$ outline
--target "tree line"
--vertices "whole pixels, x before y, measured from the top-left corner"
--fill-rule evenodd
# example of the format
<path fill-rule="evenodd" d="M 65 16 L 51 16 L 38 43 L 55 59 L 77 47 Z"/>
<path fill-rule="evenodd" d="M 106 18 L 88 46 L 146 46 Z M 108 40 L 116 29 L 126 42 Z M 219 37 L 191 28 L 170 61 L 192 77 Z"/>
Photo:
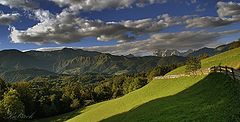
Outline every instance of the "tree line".
<path fill-rule="evenodd" d="M 173 65 L 169 66 L 158 66 L 151 70 L 146 73 L 136 74 L 125 74 L 113 76 L 109 76 L 105 77 L 96 74 L 96 77 L 92 77 L 92 75 L 83 77 L 78 76 L 77 78 L 68 76 L 62 75 L 60 79 L 55 80 L 51 77 L 38 77 L 33 80 L 28 82 L 24 81 L 12 83 L 7 83 L 0 79 L 0 121 L 13 120 L 19 120 L 34 119 L 52 116 L 61 114 L 69 112 L 95 103 L 120 97 L 144 86 L 155 76 L 163 75 L 177 67 L 178 66 Z"/>

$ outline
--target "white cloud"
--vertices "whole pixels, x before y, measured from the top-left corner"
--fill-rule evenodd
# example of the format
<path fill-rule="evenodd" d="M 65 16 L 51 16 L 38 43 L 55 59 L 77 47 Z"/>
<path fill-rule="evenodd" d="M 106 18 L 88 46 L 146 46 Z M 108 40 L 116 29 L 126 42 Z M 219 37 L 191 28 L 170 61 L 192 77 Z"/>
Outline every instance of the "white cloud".
<path fill-rule="evenodd" d="M 114 8 L 118 9 L 131 7 L 132 5 L 143 6 L 146 4 L 160 3 L 164 3 L 168 0 L 49 0 L 56 3 L 60 6 L 70 6 L 68 7 L 72 10 L 83 10 L 90 11 L 101 10 L 105 9 Z"/>
<path fill-rule="evenodd" d="M 226 17 L 227 17 L 231 19 L 236 21 L 240 21 L 240 3 L 228 2 L 218 2 L 217 4 L 218 8 L 218 12 L 217 10 L 219 17 L 223 18 Z"/>
<path fill-rule="evenodd" d="M 39 22 L 38 24 L 25 30 L 17 30 L 16 28 L 12 27 L 10 36 L 13 43 L 34 43 L 38 44 L 53 43 L 67 43 L 81 41 L 81 39 L 88 37 L 94 37 L 98 40 L 101 41 L 118 40 L 118 42 L 125 42 L 132 41 L 140 34 L 156 33 L 165 28 L 175 25 L 181 24 L 181 21 L 187 19 L 189 16 L 179 17 L 171 17 L 166 14 L 153 19 L 151 18 L 139 20 L 132 21 L 132 20 L 117 22 L 104 22 L 100 20 L 89 20 L 77 17 L 76 17 L 75 13 L 70 12 L 66 8 L 62 13 L 55 15 L 51 14 L 49 11 L 43 10 L 36 10 L 35 15 Z M 129 33 L 132 33 L 130 37 Z"/>
<path fill-rule="evenodd" d="M 5 14 L 0 11 L 0 26 L 1 24 L 4 25 L 8 25 L 18 20 L 18 19 L 20 15 L 21 14 L 17 13 Z"/>
<path fill-rule="evenodd" d="M 226 18 L 212 17 L 207 16 L 205 17 L 201 17 L 190 19 L 189 19 L 186 21 L 187 25 L 188 28 L 195 27 L 195 28 L 198 27 L 198 28 L 201 27 L 215 27 L 224 26 L 232 23 L 236 21 L 233 21 Z"/>
<path fill-rule="evenodd" d="M 125 33 L 126 29 L 124 26 L 116 24 L 108 24 L 103 22 L 99 20 L 88 20 L 80 18 L 74 17 L 76 16 L 71 13 L 65 11 L 55 16 L 53 16 L 46 11 L 36 11 L 35 14 L 39 16 L 37 17 L 40 21 L 38 24 L 26 30 L 18 30 L 13 27 L 12 30 L 10 37 L 11 37 L 13 43 L 34 43 L 38 44 L 51 43 L 67 43 L 79 41 L 84 38 L 87 37 L 95 37 L 104 41 L 111 39 L 123 40 L 128 41 L 132 39 L 132 37 L 130 37 L 126 34 Z"/>
<path fill-rule="evenodd" d="M 100 41 L 105 41 L 116 40 L 121 43 L 125 43 L 130 41 L 134 41 L 136 37 L 147 34 L 150 35 L 157 33 L 163 29 L 176 25 L 182 25 L 186 24 L 186 27 L 189 28 L 196 27 L 194 28 L 205 27 L 217 27 L 227 25 L 237 21 L 230 18 L 208 17 L 185 16 L 179 17 L 172 17 L 167 14 L 162 15 L 155 18 L 149 18 L 138 20 L 129 20 L 117 22 L 104 22 L 100 20 L 88 20 L 83 18 L 77 17 L 75 13 L 68 9 L 64 9 L 60 14 L 54 15 L 46 10 L 36 10 L 34 11 L 36 19 L 40 21 L 38 24 L 25 30 L 19 30 L 13 27 L 12 27 L 10 36 L 13 43 L 33 43 L 38 44 L 55 43 L 59 44 L 64 43 L 78 42 L 87 37 L 94 37 Z"/>
<path fill-rule="evenodd" d="M 33 0 L 0 0 L 0 4 L 5 6 L 9 6 L 11 8 L 17 8 L 30 9 L 34 9 L 38 8 L 38 7 L 37 3 L 32 1 Z"/>
<path fill-rule="evenodd" d="M 185 21 L 191 17 L 191 16 L 173 17 L 169 16 L 168 14 L 164 14 L 164 15 L 159 16 L 156 18 L 150 18 L 138 20 L 129 20 L 120 22 L 120 24 L 121 24 L 130 29 L 135 33 L 137 34 L 148 33 L 154 32 L 158 32 L 162 29 L 164 29 L 171 26 L 177 25 L 184 24 Z"/>
<path fill-rule="evenodd" d="M 208 17 L 210 16 L 203 17 L 199 17 L 187 20 L 187 27 L 216 27 L 228 25 L 233 23 L 240 22 L 240 3 L 228 2 L 218 2 L 217 5 L 218 8 L 217 13 L 218 13 L 218 17 Z"/>

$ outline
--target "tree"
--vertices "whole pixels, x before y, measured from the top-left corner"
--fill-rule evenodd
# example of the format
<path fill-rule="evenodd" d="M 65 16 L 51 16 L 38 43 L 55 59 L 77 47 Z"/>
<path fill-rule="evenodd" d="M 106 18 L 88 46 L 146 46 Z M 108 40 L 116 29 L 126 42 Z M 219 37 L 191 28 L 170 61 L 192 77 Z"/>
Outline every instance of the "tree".
<path fill-rule="evenodd" d="M 30 115 L 36 111 L 34 105 L 33 99 L 33 95 L 34 95 L 32 90 L 31 87 L 31 83 L 29 82 L 19 82 L 12 84 L 12 88 L 16 90 L 17 90 L 17 91 L 19 95 L 20 100 L 24 103 L 25 107 L 25 111 L 26 115 Z"/>
<path fill-rule="evenodd" d="M 110 99 L 112 96 L 112 92 L 110 87 L 106 84 L 101 84 L 99 85 L 94 88 L 94 92 L 96 93 L 97 97 L 97 101 L 101 101 Z"/>
<path fill-rule="evenodd" d="M 151 81 L 154 77 L 158 76 L 162 76 L 169 72 L 177 67 L 176 65 L 170 65 L 168 66 L 158 66 L 153 69 L 149 71 L 148 76 L 148 80 Z"/>
<path fill-rule="evenodd" d="M 6 84 L 0 77 L 0 101 L 3 97 L 3 95 L 7 88 Z"/>
<path fill-rule="evenodd" d="M 21 119 L 23 118 L 18 118 L 26 115 L 25 114 L 25 109 L 24 105 L 20 99 L 19 96 L 18 92 L 15 90 L 11 89 L 6 93 L 4 94 L 4 98 L 1 102 L 1 106 L 0 108 L 3 109 L 4 113 L 0 113 L 6 116 L 3 117 L 6 119 L 14 120 Z"/>
<path fill-rule="evenodd" d="M 199 58 L 191 57 L 187 60 L 186 65 L 186 72 L 189 73 L 194 73 L 192 74 L 196 75 L 196 71 L 200 69 L 201 69 L 201 62 Z"/>
<path fill-rule="evenodd" d="M 80 107 L 80 103 L 78 99 L 74 99 L 73 101 L 72 99 L 72 104 L 69 106 L 73 109 L 75 109 Z"/>
<path fill-rule="evenodd" d="M 147 83 L 147 79 L 142 78 L 138 77 L 134 79 L 130 84 L 128 90 L 128 92 L 131 92 L 140 88 L 146 85 Z"/>

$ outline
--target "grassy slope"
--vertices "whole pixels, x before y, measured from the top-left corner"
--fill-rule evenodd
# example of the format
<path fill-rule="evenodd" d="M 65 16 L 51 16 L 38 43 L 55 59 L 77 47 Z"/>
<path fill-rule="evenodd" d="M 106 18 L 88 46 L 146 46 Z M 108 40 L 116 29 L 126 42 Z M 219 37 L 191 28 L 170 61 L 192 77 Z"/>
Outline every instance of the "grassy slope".
<path fill-rule="evenodd" d="M 73 122 L 75 121 L 92 122 L 93 122 L 101 120 L 112 116 L 124 112 L 128 111 L 138 106 L 148 102 L 155 99 L 168 96 L 173 95 L 191 86 L 198 81 L 203 78 L 203 76 L 199 76 L 195 78 L 191 77 L 186 77 L 177 79 L 165 80 L 156 80 L 151 82 L 151 83 L 140 89 L 130 93 L 120 98 L 92 105 L 83 110 L 80 115 L 68 120 Z"/>
<path fill-rule="evenodd" d="M 158 98 L 162 98 L 168 96 L 176 94 L 193 85 L 205 77 L 203 76 L 199 76 L 194 78 L 192 77 L 185 77 L 176 79 L 164 80 L 156 80 L 151 82 L 151 83 L 144 87 L 140 89 L 122 97 L 117 99 L 104 102 L 100 103 L 90 106 L 85 109 L 81 111 L 81 114 L 69 120 L 70 121 L 74 122 L 75 121 L 82 121 L 86 122 L 93 121 L 99 121 L 110 117 L 114 115 L 128 111 L 150 101 Z M 210 58 L 203 60 L 202 64 L 204 68 L 208 68 L 212 66 L 221 64 L 222 65 L 226 65 L 234 67 L 238 67 L 240 60 L 240 48 L 238 48 Z M 184 67 L 182 67 L 177 69 L 170 73 L 168 74 L 179 74 L 184 72 Z"/>
<path fill-rule="evenodd" d="M 230 67 L 236 68 L 240 68 L 240 48 L 236 48 L 236 49 L 231 50 L 220 54 L 206 59 L 202 60 L 202 69 L 210 68 L 210 67 L 218 65 L 226 66 L 226 65 Z M 175 70 L 167 74 L 168 75 L 177 74 L 181 74 L 185 72 L 185 66 L 178 68 Z"/>
<path fill-rule="evenodd" d="M 240 121 L 240 85 L 233 81 L 230 77 L 226 77 L 224 74 L 218 73 L 213 73 L 206 77 L 196 84 L 180 93 L 173 96 L 171 96 L 154 100 L 140 106 L 128 112 L 118 115 L 109 118 L 104 121 L 109 122 L 125 122 L 130 121 L 128 122 L 139 121 L 161 121 L 163 122 L 170 121 L 174 122 L 179 121 L 183 122 L 188 121 L 206 121 L 204 122 L 218 121 L 225 122 L 230 121 L 234 122 L 235 121 Z"/>

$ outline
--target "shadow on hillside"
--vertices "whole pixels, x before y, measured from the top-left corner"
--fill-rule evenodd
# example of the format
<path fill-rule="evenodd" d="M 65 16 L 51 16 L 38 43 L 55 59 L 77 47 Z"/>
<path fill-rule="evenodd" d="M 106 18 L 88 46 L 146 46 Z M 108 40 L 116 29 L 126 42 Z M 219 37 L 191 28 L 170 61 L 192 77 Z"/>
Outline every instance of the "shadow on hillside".
<path fill-rule="evenodd" d="M 219 73 L 210 74 L 199 82 L 191 87 L 175 95 L 163 98 L 156 99 L 131 110 L 130 111 L 113 116 L 102 121 L 120 122 L 145 121 L 206 121 L 223 121 L 240 122 L 240 92 L 239 87 L 240 85 L 235 82 L 229 77 L 223 74 Z"/>
<path fill-rule="evenodd" d="M 33 120 L 33 122 L 63 122 L 68 120 L 69 119 L 74 118 L 74 117 L 79 115 L 80 113 L 81 115 L 81 110 L 77 110 L 67 113 L 59 115 L 53 117 L 45 118 L 37 120 Z"/>

